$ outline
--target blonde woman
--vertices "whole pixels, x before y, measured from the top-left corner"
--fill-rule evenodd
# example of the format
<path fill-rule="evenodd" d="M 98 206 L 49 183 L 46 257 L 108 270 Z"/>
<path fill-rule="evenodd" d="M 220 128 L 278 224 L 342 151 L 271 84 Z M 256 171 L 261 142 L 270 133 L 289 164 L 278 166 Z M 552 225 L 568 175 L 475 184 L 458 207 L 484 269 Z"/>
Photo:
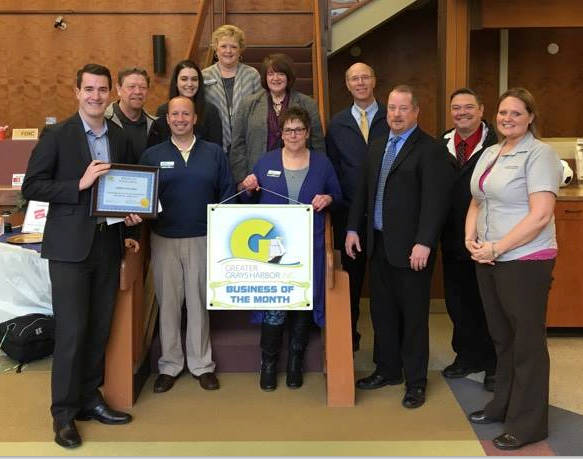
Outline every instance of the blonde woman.
<path fill-rule="evenodd" d="M 256 69 L 240 62 L 241 53 L 245 50 L 245 35 L 241 29 L 233 25 L 226 24 L 217 28 L 212 35 L 212 46 L 216 54 L 218 61 L 214 64 L 206 68 L 202 72 L 204 80 L 206 99 L 218 108 L 222 122 L 223 136 L 223 149 L 228 154 L 230 150 L 232 133 L 232 125 L 233 115 L 237 110 L 241 101 L 246 96 L 261 90 L 261 81 L 259 73 Z"/>

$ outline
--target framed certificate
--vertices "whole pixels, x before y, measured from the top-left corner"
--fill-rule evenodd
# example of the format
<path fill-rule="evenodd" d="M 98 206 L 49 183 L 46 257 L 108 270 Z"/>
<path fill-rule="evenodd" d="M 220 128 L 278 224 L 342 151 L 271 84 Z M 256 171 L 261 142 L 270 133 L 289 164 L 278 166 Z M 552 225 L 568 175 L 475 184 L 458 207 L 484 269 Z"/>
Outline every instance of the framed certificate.
<path fill-rule="evenodd" d="M 159 168 L 154 166 L 133 165 L 112 163 L 109 171 L 95 182 L 92 188 L 91 209 L 91 216 L 118 217 L 124 217 L 131 213 L 136 214 L 143 218 L 152 219 L 157 217 L 158 205 L 158 190 Z"/>

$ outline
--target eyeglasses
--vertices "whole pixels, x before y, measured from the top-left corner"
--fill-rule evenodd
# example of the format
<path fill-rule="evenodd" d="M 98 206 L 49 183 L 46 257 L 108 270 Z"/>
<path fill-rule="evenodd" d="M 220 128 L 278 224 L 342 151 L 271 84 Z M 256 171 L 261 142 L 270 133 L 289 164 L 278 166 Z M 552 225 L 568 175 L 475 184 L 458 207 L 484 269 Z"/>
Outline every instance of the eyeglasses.
<path fill-rule="evenodd" d="M 298 128 L 291 129 L 293 128 L 284 128 L 282 131 L 283 134 L 289 136 L 293 135 L 291 134 L 299 135 L 305 131 L 306 131 L 306 128 L 304 127 L 298 127 Z"/>
<path fill-rule="evenodd" d="M 364 82 L 365 83 L 369 81 L 374 77 L 370 75 L 354 75 L 356 76 L 351 76 L 349 79 L 349 81 L 353 83 L 357 83 L 360 81 Z"/>
<path fill-rule="evenodd" d="M 476 105 L 472 104 L 469 104 L 461 106 L 459 105 L 452 105 L 451 107 L 451 111 L 454 112 L 458 112 L 462 110 L 462 109 L 466 111 L 472 111 L 476 109 L 477 107 Z"/>

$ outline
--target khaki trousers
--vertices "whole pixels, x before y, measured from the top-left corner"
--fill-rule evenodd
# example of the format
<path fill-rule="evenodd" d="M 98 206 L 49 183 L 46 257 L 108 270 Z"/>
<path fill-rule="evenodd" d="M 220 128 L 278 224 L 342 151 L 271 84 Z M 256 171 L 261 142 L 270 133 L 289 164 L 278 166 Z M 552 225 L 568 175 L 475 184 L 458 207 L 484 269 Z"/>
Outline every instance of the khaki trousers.
<path fill-rule="evenodd" d="M 214 371 L 215 367 L 212 357 L 209 329 L 209 315 L 206 309 L 206 236 L 187 238 L 166 238 L 151 232 L 151 261 L 153 269 L 155 290 L 160 309 L 159 318 L 161 349 L 161 356 L 158 363 L 160 373 L 176 377 L 184 368 L 184 357 L 181 339 L 181 309 L 184 299 L 186 299 L 187 318 L 186 339 L 186 360 L 189 371 L 195 376 Z"/>

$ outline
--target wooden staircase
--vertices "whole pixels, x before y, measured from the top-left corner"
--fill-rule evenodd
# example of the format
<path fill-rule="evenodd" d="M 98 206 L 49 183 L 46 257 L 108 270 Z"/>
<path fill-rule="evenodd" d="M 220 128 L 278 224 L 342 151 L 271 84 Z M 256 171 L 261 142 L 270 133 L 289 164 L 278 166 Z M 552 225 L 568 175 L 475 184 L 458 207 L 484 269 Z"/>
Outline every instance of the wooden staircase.
<path fill-rule="evenodd" d="M 314 98 L 318 105 L 322 124 L 325 130 L 328 112 L 325 33 L 325 24 L 327 20 L 326 0 L 299 0 L 295 3 L 278 0 L 258 0 L 224 1 L 218 6 L 209 0 L 200 0 L 196 23 L 186 58 L 196 59 L 202 68 L 211 64 L 212 56 L 209 46 L 211 32 L 220 25 L 226 23 L 237 25 L 245 31 L 247 44 L 243 54 L 243 63 L 259 68 L 264 57 L 273 53 L 286 53 L 293 59 L 296 76 L 295 89 Z M 340 269 L 339 252 L 333 250 L 331 220 L 328 215 L 326 225 L 326 328 L 321 331 L 314 325 L 306 353 L 305 371 L 322 371 L 326 374 L 327 406 L 354 406 L 354 375 L 351 334 L 348 280 L 347 274 Z M 260 360 L 259 337 L 261 326 L 250 324 L 248 311 L 211 311 L 211 336 L 214 358 L 218 371 L 258 371 Z M 287 358 L 287 337 L 285 336 L 279 368 L 284 368 Z M 305 27 L 307 15 L 311 15 L 311 28 Z M 292 11 L 297 4 L 298 11 Z"/>
<path fill-rule="evenodd" d="M 217 16 L 240 27 L 247 32 L 248 47 L 245 52 L 246 62 L 257 67 L 265 55 L 275 52 L 287 52 L 294 60 L 298 79 L 295 86 L 299 91 L 313 96 L 318 105 L 322 124 L 325 130 L 327 117 L 326 48 L 323 42 L 327 8 L 319 4 L 326 0 L 297 0 L 298 4 L 309 4 L 313 9 L 296 14 L 289 10 L 297 4 L 283 0 L 223 0 L 220 13 L 210 11 L 211 0 L 199 0 L 199 8 L 187 58 L 194 58 L 202 68 L 209 64 L 212 56 L 208 49 L 208 35 L 205 43 L 203 31 L 211 31 L 219 25 L 215 21 Z M 147 312 L 143 282 L 146 270 L 146 249 L 137 254 L 127 253 L 122 265 L 120 293 L 108 350 L 104 389 L 106 399 L 115 409 L 126 409 L 132 406 L 139 391 L 135 375 L 142 363 L 150 362 L 151 372 L 158 372 L 157 363 L 160 353 L 159 337 L 155 336 L 147 356 L 150 329 L 144 325 Z M 321 331 L 315 326 L 312 330 L 305 363 L 305 371 L 323 371 L 326 376 L 327 406 L 354 406 L 354 374 L 351 338 L 348 274 L 340 269 L 339 252 L 333 250 L 331 222 L 328 214 L 326 222 L 326 328 Z M 250 324 L 248 311 L 211 311 L 211 338 L 218 371 L 257 371 L 259 367 L 259 326 Z M 306 41 L 302 18 L 311 13 L 313 25 L 312 35 Z M 251 32 L 250 19 L 255 14 L 258 18 L 257 35 Z M 283 370 L 286 360 L 287 340 L 285 336 L 280 365 Z M 268 30 L 279 31 L 279 39 L 265 40 Z M 231 3 L 239 9 L 231 16 L 225 7 Z M 261 5 L 283 10 L 266 13 L 261 11 Z M 296 21 L 293 33 L 286 34 L 286 28 L 291 21 Z M 274 18 L 275 26 L 265 27 L 269 17 Z M 241 10 L 242 5 L 248 5 L 252 11 L 248 14 Z M 296 37 L 296 42 L 290 45 L 286 39 L 290 36 Z M 147 247 L 147 235 L 143 234 L 143 243 Z M 207 23 L 209 16 L 212 20 L 212 26 Z M 242 18 L 240 24 L 236 18 Z"/>

